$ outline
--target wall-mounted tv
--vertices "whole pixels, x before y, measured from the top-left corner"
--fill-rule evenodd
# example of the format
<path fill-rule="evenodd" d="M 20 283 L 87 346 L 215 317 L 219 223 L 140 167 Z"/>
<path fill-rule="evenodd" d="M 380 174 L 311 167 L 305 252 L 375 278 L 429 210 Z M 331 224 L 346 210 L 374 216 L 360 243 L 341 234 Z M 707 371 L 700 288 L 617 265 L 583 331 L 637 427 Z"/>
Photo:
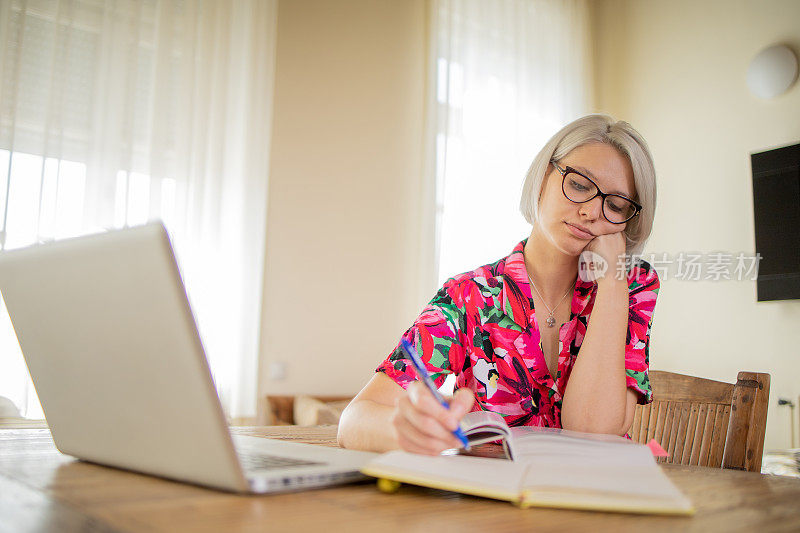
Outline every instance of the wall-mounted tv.
<path fill-rule="evenodd" d="M 756 252 L 761 256 L 757 279 L 757 301 L 800 299 L 800 144 L 796 144 L 751 155 L 753 190 Z"/>

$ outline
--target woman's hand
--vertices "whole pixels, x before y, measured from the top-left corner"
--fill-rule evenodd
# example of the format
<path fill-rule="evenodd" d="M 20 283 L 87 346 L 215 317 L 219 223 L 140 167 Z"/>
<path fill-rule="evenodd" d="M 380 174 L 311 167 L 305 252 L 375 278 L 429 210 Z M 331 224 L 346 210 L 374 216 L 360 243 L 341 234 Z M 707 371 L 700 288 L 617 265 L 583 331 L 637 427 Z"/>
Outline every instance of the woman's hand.
<path fill-rule="evenodd" d="M 397 441 L 401 448 L 410 452 L 428 455 L 437 455 L 446 449 L 461 447 L 461 443 L 451 432 L 457 428 L 462 417 L 471 409 L 474 402 L 474 396 L 471 390 L 463 388 L 456 391 L 448 409 L 439 404 L 423 383 L 417 381 L 409 385 L 406 394 L 399 399 L 392 416 L 391 421 L 397 436 Z"/>
<path fill-rule="evenodd" d="M 598 235 L 587 244 L 583 251 L 590 251 L 601 256 L 608 266 L 605 275 L 601 278 L 597 280 L 599 284 L 604 280 L 613 280 L 620 261 L 624 260 L 624 256 L 626 248 L 626 241 L 623 231 L 613 233 Z"/>

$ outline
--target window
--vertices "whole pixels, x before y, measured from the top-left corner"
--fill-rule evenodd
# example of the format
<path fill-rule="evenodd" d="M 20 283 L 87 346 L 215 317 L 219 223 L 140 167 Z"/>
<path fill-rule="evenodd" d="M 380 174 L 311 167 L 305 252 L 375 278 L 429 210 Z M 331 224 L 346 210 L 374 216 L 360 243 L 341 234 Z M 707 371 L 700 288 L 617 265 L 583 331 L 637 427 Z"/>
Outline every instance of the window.
<path fill-rule="evenodd" d="M 3 210 L 0 220 L 0 250 L 8 250 L 80 235 L 100 229 L 82 230 L 83 224 L 86 175 L 86 164 L 19 152 L 0 151 L 0 206 Z M 0 308 L 0 355 L 0 390 L 16 404 L 21 415 L 30 418 L 42 418 L 43 414 L 32 385 L 4 303 Z M 114 211 L 114 227 L 119 228 L 143 224 L 148 221 L 151 209 L 151 178 L 143 173 L 121 171 L 117 172 Z M 158 208 L 165 223 L 169 225 L 175 212 L 176 180 L 167 178 L 160 180 Z"/>
<path fill-rule="evenodd" d="M 73 0 L 61 2 L 8 0 L 0 1 L 0 247 L 4 250 L 161 218 L 169 229 L 223 407 L 235 418 L 255 415 L 268 162 L 264 150 L 270 135 L 277 2 L 273 0 L 203 0 Z M 9 395 L 26 415 L 35 417 L 24 386 L 26 372 L 5 313 L 0 314 L 0 395 Z"/>
<path fill-rule="evenodd" d="M 563 124 L 586 113 L 591 99 L 588 47 L 585 36 L 589 34 L 585 1 L 546 2 L 534 0 L 507 2 L 472 2 L 450 0 L 432 2 L 432 56 L 436 60 L 435 112 L 431 121 L 436 141 L 436 215 L 439 283 L 454 275 L 494 261 L 508 254 L 518 242 L 529 235 L 531 229 L 519 211 L 520 194 L 527 169 L 538 151 Z"/>

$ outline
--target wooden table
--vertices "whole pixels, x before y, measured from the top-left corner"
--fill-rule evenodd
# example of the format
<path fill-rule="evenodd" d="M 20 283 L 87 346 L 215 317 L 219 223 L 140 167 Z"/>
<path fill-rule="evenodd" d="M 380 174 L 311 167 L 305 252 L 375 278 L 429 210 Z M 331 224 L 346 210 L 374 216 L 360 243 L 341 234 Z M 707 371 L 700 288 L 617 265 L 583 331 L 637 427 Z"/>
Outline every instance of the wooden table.
<path fill-rule="evenodd" d="M 393 531 L 549 531 L 596 530 L 649 532 L 656 531 L 800 531 L 800 479 L 700 467 L 661 465 L 668 475 L 693 501 L 698 511 L 694 517 L 663 517 L 546 509 L 520 509 L 508 503 L 406 485 L 395 494 L 383 494 L 370 482 L 313 491 L 262 496 L 239 496 L 85 463 L 57 452 L 47 429 L 0 429 L 0 531 L 266 531 L 376 531 L 382 533 Z M 235 428 L 235 433 L 282 438 L 307 443 L 335 446 L 335 426 L 308 428 L 283 426 L 271 427 Z"/>

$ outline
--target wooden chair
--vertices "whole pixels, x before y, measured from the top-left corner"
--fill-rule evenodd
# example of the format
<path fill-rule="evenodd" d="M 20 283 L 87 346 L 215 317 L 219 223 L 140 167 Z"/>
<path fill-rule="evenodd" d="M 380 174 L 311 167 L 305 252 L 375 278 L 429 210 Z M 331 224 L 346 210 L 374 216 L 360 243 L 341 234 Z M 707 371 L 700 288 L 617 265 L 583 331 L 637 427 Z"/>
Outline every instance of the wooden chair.
<path fill-rule="evenodd" d="M 671 456 L 667 458 L 661 458 L 659 462 L 716 467 L 760 472 L 765 432 L 770 382 L 770 374 L 739 371 L 736 384 L 727 383 L 669 372 L 652 370 L 649 375 L 655 401 L 646 406 L 637 405 L 632 427 L 629 434 L 633 440 L 644 444 L 654 438 Z"/>

